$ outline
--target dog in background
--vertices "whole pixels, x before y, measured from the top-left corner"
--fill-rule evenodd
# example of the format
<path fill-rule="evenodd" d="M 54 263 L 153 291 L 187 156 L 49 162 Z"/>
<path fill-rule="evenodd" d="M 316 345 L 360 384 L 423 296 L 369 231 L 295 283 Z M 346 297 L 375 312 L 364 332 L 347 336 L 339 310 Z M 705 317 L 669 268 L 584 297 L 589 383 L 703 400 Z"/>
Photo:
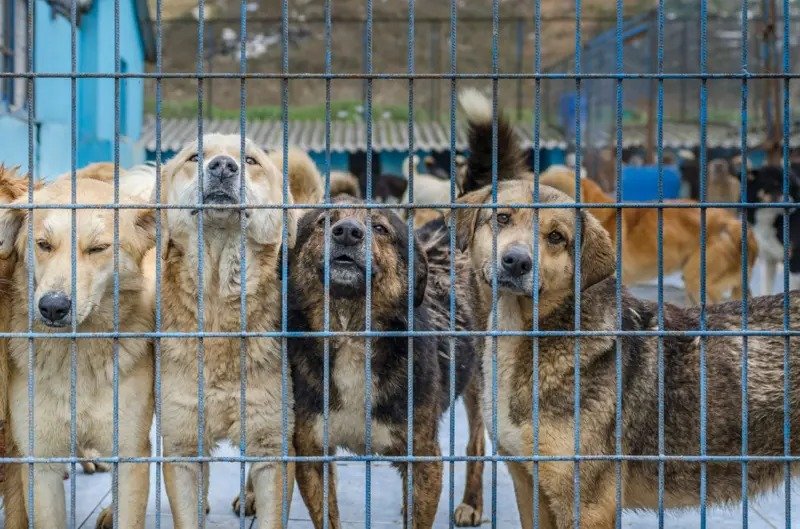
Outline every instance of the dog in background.
<path fill-rule="evenodd" d="M 243 186 L 247 205 L 279 205 L 283 203 L 283 175 L 278 163 L 248 139 L 245 143 L 245 158 L 240 166 L 240 135 L 207 134 L 203 137 L 201 154 L 195 141 L 187 145 L 163 167 L 161 201 L 186 208 L 161 210 L 164 233 L 162 280 L 163 331 L 196 332 L 201 317 L 204 331 L 240 332 L 242 295 L 246 291 L 246 320 L 248 332 L 271 331 L 280 328 L 281 306 L 279 267 L 284 229 L 288 232 L 288 246 L 293 246 L 296 212 L 289 209 L 287 226 L 282 225 L 284 214 L 277 208 L 244 209 L 225 207 L 239 204 Z M 241 338 L 205 338 L 205 446 L 209 449 L 225 438 L 237 446 L 240 442 L 241 383 L 245 383 L 247 399 L 244 405 L 247 420 L 246 453 L 252 456 L 278 456 L 285 449 L 293 455 L 293 446 L 283 446 L 283 439 L 290 439 L 295 425 L 290 380 L 284 382 L 289 385 L 289 401 L 282 400 L 281 347 L 278 338 L 256 337 L 244 339 L 247 352 L 245 366 L 240 366 Z M 164 454 L 168 456 L 197 456 L 198 386 L 198 340 L 191 338 L 162 341 L 163 421 Z M 261 529 L 281 527 L 283 498 L 290 502 L 294 479 L 294 463 L 258 462 L 250 466 L 250 483 Z M 165 464 L 164 475 L 176 529 L 198 527 L 198 483 L 207 487 L 208 464 L 175 463 Z M 311 204 L 322 196 L 322 178 L 306 154 L 293 159 L 294 150 L 289 150 L 289 203 Z M 205 313 L 198 314 L 197 292 L 202 287 Z M 203 252 L 206 272 L 198 279 L 199 252 Z M 203 246 L 198 248 L 199 218 L 203 221 Z M 245 245 L 246 269 L 240 259 L 242 238 Z M 200 197 L 204 209 L 193 207 Z M 242 369 L 246 372 L 244 381 L 239 377 Z M 198 176 L 202 172 L 202 189 Z"/>
<path fill-rule="evenodd" d="M 741 250 L 741 222 L 724 209 L 706 209 L 706 298 L 712 303 L 724 300 L 728 291 L 732 299 L 742 299 Z M 701 231 L 700 210 L 693 208 L 663 208 L 663 274 L 682 273 L 687 295 L 692 303 L 698 303 L 700 298 Z M 633 284 L 658 278 L 658 247 L 657 242 L 658 208 L 622 208 L 622 274 L 624 284 Z M 540 183 L 555 187 L 575 200 L 575 177 L 573 171 L 555 166 L 545 171 L 540 175 Z M 614 203 L 614 199 L 602 190 L 598 184 L 589 178 L 581 178 L 581 201 L 588 203 Z M 588 208 L 589 212 L 595 216 L 609 233 L 614 243 L 617 235 L 616 212 L 615 208 Z M 748 271 L 752 269 L 760 247 L 752 231 L 748 229 Z M 517 149 L 516 144 L 503 144 L 504 153 L 506 148 Z"/>
<path fill-rule="evenodd" d="M 617 395 L 615 390 L 617 347 L 621 347 L 622 375 L 622 455 L 642 456 L 660 453 L 659 436 L 652 420 L 659 415 L 659 350 L 664 354 L 664 454 L 681 455 L 698 454 L 701 428 L 700 339 L 682 334 L 663 337 L 633 335 L 582 337 L 577 345 L 573 336 L 538 336 L 538 357 L 531 356 L 533 337 L 513 335 L 534 328 L 532 301 L 537 300 L 539 331 L 566 331 L 576 329 L 576 311 L 580 318 L 580 330 L 614 333 L 617 315 L 615 267 L 615 248 L 605 228 L 591 213 L 570 208 L 496 208 L 497 244 L 493 249 L 493 191 L 488 185 L 459 198 L 460 203 L 481 207 L 456 209 L 457 244 L 467 250 L 487 293 L 495 279 L 497 286 L 497 330 L 509 333 L 496 338 L 497 394 L 484 382 L 484 415 L 490 418 L 496 408 L 499 453 L 508 456 L 530 456 L 534 451 L 534 432 L 538 432 L 537 454 L 554 459 L 538 463 L 539 511 L 534 513 L 533 462 L 509 462 L 523 529 L 531 529 L 535 514 L 542 529 L 567 529 L 579 522 L 583 528 L 610 529 L 616 526 L 615 462 L 610 459 L 581 460 L 576 481 L 574 463 L 567 459 L 575 453 L 575 355 L 578 350 L 580 365 L 580 455 L 588 456 L 614 455 Z M 784 455 L 784 402 L 782 394 L 784 341 L 783 336 L 748 336 L 749 456 L 774 457 Z M 715 412 L 706 416 L 707 453 L 717 456 L 741 456 L 741 338 L 730 334 L 705 337 L 707 407 Z M 683 334 L 700 328 L 702 316 L 709 330 L 737 332 L 742 324 L 741 303 L 730 302 L 699 309 L 663 305 L 664 329 Z M 622 500 L 624 509 L 657 509 L 659 486 L 657 462 L 640 459 L 622 461 Z M 701 463 L 675 460 L 664 463 L 664 500 L 666 508 L 695 507 L 700 501 Z M 727 505 L 741 500 L 743 472 L 738 461 L 707 464 L 707 502 Z M 659 327 L 659 305 L 638 299 L 622 289 L 622 331 L 647 331 Z M 749 302 L 748 327 L 753 330 L 775 331 L 783 329 L 783 296 L 758 297 Z M 748 467 L 749 496 L 770 490 L 783 483 L 785 464 L 780 461 L 752 461 Z M 532 202 L 533 184 L 523 173 L 502 173 L 496 196 L 498 204 Z M 542 184 L 538 201 L 549 204 L 568 203 L 570 196 Z M 789 373 L 790 402 L 800 400 L 800 370 Z M 790 298 L 790 326 L 800 325 L 800 299 Z M 484 381 L 492 378 L 493 355 L 484 354 Z M 800 428 L 800 410 L 793 407 L 789 418 L 792 429 Z M 538 223 L 538 252 L 534 255 L 531 236 Z M 532 422 L 534 397 L 538 397 L 538 424 Z M 800 363 L 800 352 L 791 349 L 791 364 Z M 574 520 L 575 502 L 579 496 L 580 520 Z M 792 441 L 791 454 L 800 450 L 800 443 Z M 487 174 L 467 176 L 483 182 Z M 574 291 L 580 269 L 580 292 Z"/>
<path fill-rule="evenodd" d="M 727 160 L 719 158 L 708 163 L 706 200 L 707 202 L 728 203 L 737 203 L 741 201 L 740 190 L 740 180 L 731 174 L 731 166 Z M 726 210 L 734 216 L 737 210 L 730 209 Z"/>
<path fill-rule="evenodd" d="M 61 332 L 75 321 L 78 332 L 114 332 L 114 211 L 80 209 L 75 213 L 77 232 L 76 251 L 77 283 L 73 286 L 67 273 L 73 261 L 70 209 L 38 209 L 32 218 L 34 247 L 29 258 L 26 210 L 11 209 L 0 212 L 1 259 L 18 259 L 11 282 L 10 330 L 24 333 L 28 328 L 28 269 L 34 266 L 34 332 Z M 124 457 L 146 457 L 150 455 L 149 433 L 153 412 L 153 360 L 151 343 L 144 339 L 120 339 L 116 348 L 111 339 L 77 340 L 77 431 L 79 447 L 90 446 L 106 456 L 111 456 L 113 431 L 113 367 L 115 348 L 119 353 L 119 399 L 127 404 L 119 409 L 119 454 Z M 67 338 L 37 338 L 34 369 L 36 406 L 34 410 L 36 443 L 34 453 L 28 454 L 28 338 L 9 339 L 10 366 L 9 403 L 14 448 L 21 454 L 39 457 L 64 457 L 70 455 L 70 391 L 69 370 L 72 341 Z M 147 332 L 153 330 L 154 257 L 155 216 L 152 210 L 122 209 L 119 213 L 119 330 L 123 332 Z M 63 527 L 67 525 L 63 485 L 63 465 L 39 465 L 34 473 L 36 527 Z M 120 524 L 125 527 L 144 527 L 149 483 L 149 464 L 121 464 L 119 480 Z M 78 203 L 106 204 L 114 201 L 114 187 L 101 179 L 77 176 L 75 192 Z M 34 204 L 70 204 L 72 181 L 63 177 L 33 191 Z M 11 469 L 25 496 L 28 490 L 28 474 L 15 464 Z M 108 509 L 99 516 L 97 527 L 110 527 L 112 520 Z M 121 204 L 140 203 L 120 189 Z M 27 203 L 27 193 L 17 198 L 15 203 Z M 70 298 L 74 286 L 78 298 Z"/>
<path fill-rule="evenodd" d="M 391 210 L 373 210 L 369 222 L 366 209 L 335 209 L 330 212 L 330 232 L 325 233 L 325 211 L 308 212 L 299 223 L 297 243 L 291 255 L 290 306 L 289 327 L 292 331 L 322 331 L 325 294 L 323 274 L 327 264 L 330 275 L 330 330 L 335 332 L 364 331 L 365 310 L 371 310 L 371 329 L 382 331 L 443 331 L 449 328 L 451 284 L 448 230 L 442 219 L 425 226 L 414 240 L 414 281 L 409 289 L 408 235 L 405 223 Z M 416 456 L 440 456 L 438 429 L 440 418 L 449 406 L 451 359 L 455 367 L 454 397 L 463 396 L 469 420 L 468 456 L 483 455 L 484 429 L 479 405 L 480 377 L 477 365 L 481 342 L 470 337 L 457 337 L 453 351 L 446 336 L 414 337 L 412 350 L 406 337 L 379 337 L 371 340 L 372 362 L 372 445 L 365 445 L 364 378 L 364 337 L 336 337 L 330 339 L 330 414 L 328 422 L 330 445 L 342 447 L 358 454 L 406 455 L 408 442 L 407 403 L 409 355 L 413 355 L 413 449 Z M 323 454 L 323 339 L 306 337 L 289 339 L 289 354 L 293 372 L 295 404 L 295 446 L 299 456 L 319 456 Z M 413 463 L 413 528 L 431 528 L 442 486 L 442 462 Z M 465 254 L 455 254 L 456 330 L 469 330 L 486 315 L 475 302 L 477 282 Z M 323 527 L 323 463 L 297 463 L 297 482 L 316 529 Z M 467 462 L 467 481 L 463 501 L 454 512 L 455 525 L 480 525 L 482 514 L 482 461 Z M 334 471 L 328 495 L 329 527 L 340 528 Z M 367 281 L 372 282 L 372 307 L 364 306 Z M 371 277 L 365 279 L 367 252 L 372 254 Z M 372 249 L 366 247 L 366 226 L 372 226 Z M 330 262 L 325 263 L 324 248 L 326 238 L 330 246 Z M 406 464 L 396 465 L 406 483 Z M 409 306 L 413 303 L 413 321 L 408 321 Z M 340 197 L 339 202 L 353 202 L 353 197 Z"/>
<path fill-rule="evenodd" d="M 443 204 L 449 204 L 451 200 L 451 183 L 449 176 L 445 177 L 414 171 L 413 177 L 414 181 L 414 205 L 421 206 Z M 418 229 L 433 220 L 439 219 L 449 212 L 449 208 L 436 208 L 416 207 L 414 215 L 414 224 Z M 419 165 L 419 156 L 411 155 L 404 161 L 403 168 L 404 175 L 409 182 L 412 170 Z M 463 193 L 463 187 L 458 178 L 460 169 L 456 169 L 456 197 Z M 402 199 L 402 204 L 409 204 L 409 191 L 407 188 Z"/>
<path fill-rule="evenodd" d="M 784 209 L 775 207 L 761 207 L 746 209 L 747 218 L 759 243 L 759 254 L 764 264 L 764 280 L 762 293 L 769 294 L 774 293 L 778 264 L 784 261 Z M 779 202 L 797 202 L 800 198 L 800 178 L 794 167 L 790 167 L 788 178 L 789 194 L 785 196 L 783 186 L 784 176 L 782 167 L 766 166 L 748 171 L 747 198 L 748 203 L 768 204 Z M 800 211 L 792 209 L 787 212 L 789 229 L 788 238 L 790 246 L 787 250 L 789 261 L 790 288 L 800 288 Z"/>
<path fill-rule="evenodd" d="M 334 198 L 341 195 L 345 195 L 357 198 L 361 197 L 359 182 L 357 178 L 349 172 L 339 171 L 330 171 L 330 197 Z"/>

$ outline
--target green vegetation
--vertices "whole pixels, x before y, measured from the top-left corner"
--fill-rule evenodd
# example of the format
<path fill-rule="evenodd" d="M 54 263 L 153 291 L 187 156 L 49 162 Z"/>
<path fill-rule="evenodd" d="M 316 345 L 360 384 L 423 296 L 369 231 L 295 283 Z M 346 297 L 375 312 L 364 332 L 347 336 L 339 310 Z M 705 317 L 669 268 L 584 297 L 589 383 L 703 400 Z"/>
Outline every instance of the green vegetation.
<path fill-rule="evenodd" d="M 358 121 L 362 119 L 365 110 L 361 101 L 331 101 L 331 119 L 339 121 Z M 198 114 L 198 105 L 196 100 L 184 100 L 182 101 L 162 101 L 161 108 L 161 117 L 166 118 L 196 118 Z M 289 118 L 293 120 L 325 120 L 325 104 L 294 106 L 289 106 Z M 282 116 L 282 108 L 278 105 L 258 105 L 246 107 L 246 118 L 251 121 L 280 120 Z M 372 111 L 373 119 L 384 119 L 400 121 L 406 121 L 408 117 L 408 108 L 400 105 L 373 105 Z M 239 119 L 241 113 L 237 110 L 214 106 L 209 109 L 208 105 L 203 105 L 204 116 L 216 119 Z M 156 114 L 155 100 L 148 100 L 145 104 L 145 113 L 150 114 Z M 427 114 L 423 111 L 416 110 L 414 118 L 420 120 L 427 120 Z"/>

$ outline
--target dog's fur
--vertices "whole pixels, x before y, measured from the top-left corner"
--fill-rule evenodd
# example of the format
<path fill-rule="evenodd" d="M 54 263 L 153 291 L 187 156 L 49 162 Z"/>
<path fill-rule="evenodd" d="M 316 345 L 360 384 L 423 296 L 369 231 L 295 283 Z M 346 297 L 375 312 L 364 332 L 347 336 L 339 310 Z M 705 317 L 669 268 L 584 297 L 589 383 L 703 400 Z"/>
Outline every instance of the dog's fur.
<path fill-rule="evenodd" d="M 483 273 L 483 297 L 488 303 L 495 276 L 497 287 L 497 329 L 511 333 L 530 330 L 569 331 L 577 328 L 575 303 L 579 303 L 580 330 L 613 332 L 616 327 L 616 276 L 615 249 L 609 234 L 591 213 L 570 208 L 497 209 L 497 245 L 494 257 L 492 207 L 456 210 L 458 246 L 468 250 L 474 267 Z M 487 418 L 496 402 L 499 453 L 514 456 L 568 457 L 574 454 L 575 337 L 545 336 L 537 338 L 538 355 L 532 356 L 532 336 L 499 336 L 497 340 L 497 401 L 493 401 L 492 384 L 484 383 L 484 413 Z M 621 346 L 622 378 L 622 455 L 658 455 L 658 375 L 659 338 L 637 336 L 580 338 L 580 455 L 608 455 L 615 454 L 617 345 Z M 700 451 L 700 338 L 685 336 L 663 337 L 664 453 L 671 455 L 697 455 Z M 749 456 L 783 456 L 783 336 L 755 336 L 748 338 Z M 717 336 L 705 338 L 707 403 L 707 454 L 716 455 L 741 455 L 741 337 Z M 582 527 L 613 528 L 616 522 L 615 461 L 594 459 L 580 463 L 580 520 Z M 538 462 L 540 527 L 566 529 L 574 526 L 574 463 L 567 461 Z M 622 501 L 625 508 L 655 509 L 658 505 L 658 463 L 639 460 L 622 462 Z M 699 502 L 700 462 L 667 461 L 664 466 L 666 507 L 694 506 Z M 707 498 L 710 503 L 737 502 L 741 492 L 741 465 L 733 463 L 708 463 Z M 647 331 L 658 329 L 658 305 L 637 299 L 622 289 L 622 330 Z M 533 463 L 509 463 L 523 529 L 533 526 Z M 755 298 L 749 305 L 748 329 L 777 331 L 783 328 L 782 296 Z M 531 202 L 534 184 L 523 174 L 505 173 L 497 191 L 497 204 Z M 758 461 L 748 465 L 750 495 L 782 484 L 784 463 Z M 706 307 L 707 329 L 734 331 L 742 327 L 740 302 Z M 664 328 L 674 332 L 700 329 L 700 310 L 664 305 Z M 491 187 L 483 187 L 459 199 L 461 203 L 478 206 L 492 202 Z M 542 184 L 538 201 L 553 204 L 570 202 L 570 196 Z M 800 374 L 790 371 L 790 401 L 800 399 Z M 527 268 L 513 268 L 508 260 L 513 251 L 528 258 Z M 800 324 L 800 301 L 791 299 L 790 326 Z M 492 356 L 484 354 L 485 380 L 492 380 Z M 800 411 L 792 408 L 791 428 L 800 428 Z M 538 252 L 534 257 L 531 236 L 538 223 Z M 534 396 L 539 407 L 539 424 L 532 424 Z M 534 284 L 532 259 L 538 259 L 538 285 Z M 800 363 L 800 355 L 792 348 L 791 364 Z M 533 295 L 537 298 L 538 319 L 534 324 Z M 573 290 L 580 269 L 580 293 Z M 791 454 L 800 450 L 800 443 L 793 442 Z M 575 239 L 580 232 L 579 249 Z"/>
<path fill-rule="evenodd" d="M 741 252 L 741 222 L 725 209 L 706 209 L 706 298 L 712 303 L 724 300 L 729 291 L 732 299 L 740 299 L 742 295 Z M 701 228 L 700 209 L 690 208 L 663 208 L 663 274 L 682 272 L 687 295 L 692 303 L 697 303 L 700 298 Z M 622 208 L 622 269 L 625 285 L 655 279 L 658 275 L 658 247 L 657 242 L 658 210 L 654 208 Z M 542 173 L 540 183 L 560 190 L 575 200 L 575 173 L 565 168 L 553 167 Z M 582 177 L 580 201 L 590 203 L 611 203 L 615 200 L 604 192 L 595 181 Z M 588 208 L 590 212 L 598 219 L 614 241 L 617 233 L 616 210 L 612 208 Z M 752 269 L 758 253 L 758 244 L 752 230 L 748 228 L 748 271 Z M 503 146 L 515 149 L 513 145 Z"/>
<path fill-rule="evenodd" d="M 433 208 L 419 207 L 432 204 L 448 204 L 451 200 L 451 183 L 449 179 L 445 179 L 435 175 L 419 172 L 415 170 L 419 163 L 419 158 L 416 154 L 406 158 L 403 164 L 403 174 L 409 182 L 413 170 L 413 183 L 414 189 L 413 202 L 417 207 L 414 212 L 414 222 L 415 228 L 419 228 L 434 220 L 442 218 L 448 212 L 450 208 Z M 403 195 L 402 204 L 409 204 L 410 191 L 407 187 Z M 456 181 L 456 193 L 461 194 L 461 185 Z"/>
<path fill-rule="evenodd" d="M 71 212 L 67 209 L 36 210 L 33 214 L 33 263 L 29 262 L 26 212 L 19 209 L 0 212 L 0 233 L 3 259 L 18 259 L 11 283 L 11 330 L 22 333 L 28 329 L 28 269 L 34 263 L 34 331 L 69 330 L 71 310 L 64 319 L 49 322 L 40 306 L 47 294 L 68 296 L 72 289 L 68 272 L 71 266 Z M 37 339 L 35 343 L 35 452 L 27 454 L 28 420 L 28 339 L 18 337 L 9 341 L 10 362 L 9 407 L 11 411 L 11 430 L 15 448 L 21 454 L 43 457 L 70 455 L 69 433 L 69 373 L 71 342 L 68 338 Z M 78 332 L 113 332 L 113 210 L 77 210 L 77 299 L 73 301 Z M 145 332 L 153 329 L 154 254 L 153 250 L 155 219 L 153 211 L 126 209 L 119 212 L 119 329 L 123 332 Z M 79 446 L 93 446 L 92 452 L 111 457 L 114 343 L 109 339 L 77 339 L 77 430 Z M 119 341 L 119 399 L 127 404 L 120 407 L 119 455 L 141 457 L 150 455 L 149 431 L 153 410 L 153 361 L 150 341 L 143 339 L 123 339 Z M 36 527 L 64 527 L 67 521 L 63 490 L 63 464 L 41 464 L 34 469 Z M 120 466 L 120 524 L 125 527 L 143 527 L 150 479 L 148 464 L 124 464 Z M 76 181 L 77 203 L 112 203 L 115 197 L 112 184 L 80 175 Z M 70 203 L 71 180 L 60 178 L 34 192 L 34 203 Z M 17 464 L 11 469 L 26 495 L 28 475 Z M 112 520 L 108 509 L 98 518 L 98 526 L 108 527 Z M 134 205 L 139 201 L 120 192 L 120 202 Z M 16 198 L 17 204 L 27 202 L 27 195 Z"/>
<path fill-rule="evenodd" d="M 358 198 L 362 197 L 361 196 L 358 178 L 351 173 L 342 171 L 330 171 L 330 197 L 334 198 L 340 195 L 345 195 Z"/>
<path fill-rule="evenodd" d="M 23 503 L 21 475 L 12 468 L 6 469 L 7 465 L 0 465 L 0 496 L 3 500 L 6 529 L 20 529 L 27 528 L 27 519 Z M 14 447 L 8 422 L 10 417 L 8 402 L 9 362 L 8 351 L 8 340 L 2 339 L 0 343 L 0 457 L 7 457 L 18 453 Z M 10 328 L 11 316 L 11 292 L 12 278 L 16 261 L 16 255 L 12 253 L 0 261 L 0 329 L 7 332 Z M 28 189 L 28 179 L 20 175 L 17 170 L 0 166 L 0 203 L 8 204 L 25 195 Z"/>
<path fill-rule="evenodd" d="M 615 281 L 614 248 L 608 235 L 590 214 L 582 213 L 582 254 L 573 256 L 575 223 L 574 210 L 539 209 L 539 330 L 574 330 L 573 257 L 581 265 L 581 330 L 612 331 L 615 327 Z M 545 456 L 570 456 L 573 452 L 574 337 L 539 337 L 538 453 Z M 623 399 L 622 454 L 650 455 L 659 453 L 657 429 L 657 338 L 622 337 Z M 664 341 L 665 454 L 688 455 L 699 453 L 699 373 L 700 339 L 688 337 L 665 337 Z M 533 453 L 534 426 L 531 422 L 533 361 L 531 337 L 501 337 L 497 339 L 499 452 L 520 457 Z M 783 339 L 779 337 L 750 337 L 749 342 L 749 454 L 760 456 L 783 455 Z M 615 408 L 615 340 L 610 337 L 581 339 L 581 455 L 614 454 Z M 715 337 L 706 339 L 708 409 L 715 411 L 707 416 L 707 453 L 717 455 L 741 454 L 740 337 Z M 586 461 L 580 464 L 582 527 L 609 528 L 615 527 L 615 477 L 613 461 Z M 565 529 L 573 526 L 573 464 L 549 462 L 539 464 L 541 527 Z M 509 279 L 500 273 L 497 307 L 500 331 L 524 331 L 532 328 L 531 277 Z M 631 508 L 655 508 L 657 504 L 657 466 L 654 462 L 626 461 L 623 465 L 623 504 Z M 666 507 L 694 506 L 699 502 L 700 463 L 665 463 Z M 477 216 L 459 212 L 460 243 L 469 248 L 474 265 L 483 270 L 491 265 L 491 231 L 488 209 Z M 711 463 L 708 468 L 708 500 L 712 503 L 734 502 L 740 497 L 741 466 L 735 463 Z M 511 246 L 528 246 L 536 212 L 499 210 L 512 218 L 498 235 L 498 260 Z M 656 330 L 658 308 L 654 303 L 637 300 L 623 290 L 623 330 Z M 782 297 L 757 298 L 749 304 L 749 329 L 782 330 Z M 532 527 L 532 464 L 510 463 L 523 527 Z M 749 465 L 749 488 L 751 495 L 782 483 L 783 463 L 754 462 Z M 731 330 L 741 329 L 740 303 L 731 302 L 706 308 L 708 329 Z M 668 304 L 664 306 L 666 330 L 685 331 L 699 329 L 699 309 L 682 309 Z M 531 195 L 531 182 L 502 182 L 498 202 L 511 202 Z M 568 199 L 564 194 L 542 185 L 539 200 L 554 203 Z M 464 198 L 464 202 L 479 204 L 490 200 L 489 190 L 480 190 Z M 800 377 L 791 371 L 790 400 L 800 399 Z M 790 325 L 800 324 L 800 302 L 791 299 Z M 491 412 L 491 393 L 488 384 L 484 392 L 485 411 Z M 792 409 L 792 428 L 800 427 L 800 412 Z M 560 233 L 554 245 L 549 239 L 554 230 Z M 800 356 L 792 349 L 792 365 L 800 360 Z M 491 367 L 491 359 L 485 355 L 484 370 Z M 790 450 L 795 454 L 800 447 L 794 443 Z"/>
<path fill-rule="evenodd" d="M 247 205 L 281 205 L 283 196 L 282 175 L 272 158 L 248 140 L 246 144 L 246 167 L 239 168 L 240 136 L 211 134 L 203 137 L 203 167 L 198 167 L 196 142 L 188 145 L 165 166 L 162 181 L 162 202 L 180 205 L 195 204 L 198 198 L 198 172 L 203 171 L 203 202 L 213 207 L 202 211 L 186 209 L 162 210 L 164 232 L 162 283 L 163 331 L 189 332 L 198 330 L 198 220 L 202 215 L 204 234 L 203 258 L 205 266 L 202 282 L 205 307 L 203 326 L 205 331 L 239 332 L 242 289 L 247 289 L 246 319 L 248 332 L 273 331 L 280 328 L 281 303 L 279 271 L 284 227 L 281 209 L 246 209 L 242 220 L 238 209 L 213 209 L 214 203 L 234 204 L 239 202 L 240 183 L 243 179 Z M 240 367 L 241 338 L 204 338 L 206 451 L 225 438 L 237 446 L 240 441 L 240 369 L 246 372 L 247 455 L 253 456 L 279 456 L 285 448 L 293 455 L 292 446 L 284 447 L 281 439 L 291 439 L 294 422 L 291 381 L 287 381 L 290 398 L 283 402 L 281 394 L 281 347 L 278 338 L 245 338 L 246 364 Z M 198 386 L 197 339 L 162 340 L 163 362 L 163 434 L 165 455 L 197 455 Z M 280 528 L 283 517 L 282 508 L 284 476 L 288 485 L 287 502 L 292 498 L 294 463 L 258 462 L 249 469 L 261 528 Z M 165 480 L 176 529 L 197 527 L 197 484 L 207 476 L 207 465 L 177 463 L 165 465 Z M 312 203 L 322 197 L 321 182 L 315 167 L 311 173 L 309 164 L 291 159 L 295 150 L 289 152 L 289 203 Z M 223 181 L 212 178 L 211 164 L 227 156 L 237 168 L 237 174 Z M 294 237 L 295 211 L 289 209 L 287 232 L 290 246 Z M 240 245 L 244 236 L 247 268 L 241 272 Z"/>
<path fill-rule="evenodd" d="M 407 401 L 408 355 L 413 354 L 414 429 L 413 444 L 414 455 L 439 456 L 438 423 L 449 404 L 449 374 L 451 354 L 455 354 L 455 396 L 463 395 L 471 426 L 467 454 L 475 456 L 483 455 L 484 431 L 479 402 L 480 380 L 478 369 L 479 341 L 468 337 L 456 337 L 452 353 L 446 336 L 414 337 L 412 353 L 407 337 L 383 337 L 371 339 L 372 401 L 372 437 L 370 451 L 365 445 L 365 338 L 339 337 L 330 339 L 330 398 L 329 437 L 331 447 L 343 447 L 353 452 L 403 456 L 407 449 Z M 447 228 L 442 220 L 422 228 L 414 242 L 413 325 L 408 319 L 409 303 L 408 274 L 409 266 L 407 226 L 390 210 L 373 211 L 371 329 L 381 331 L 443 331 L 449 328 L 450 278 Z M 337 332 L 365 331 L 365 239 L 343 245 L 336 232 L 354 226 L 365 235 L 367 210 L 339 209 L 330 212 L 331 232 L 325 233 L 325 212 L 307 213 L 299 223 L 297 244 L 291 255 L 291 331 L 324 331 L 325 288 L 324 283 L 325 239 L 330 240 L 330 330 Z M 323 454 L 324 339 L 307 337 L 288 340 L 294 383 L 295 407 L 295 446 L 299 456 L 319 456 Z M 441 489 L 442 462 L 413 464 L 413 528 L 432 528 Z M 479 304 L 475 305 L 476 279 L 465 256 L 459 253 L 454 258 L 457 274 L 454 289 L 456 299 L 455 330 L 470 330 L 484 315 Z M 323 463 L 298 463 L 297 482 L 316 528 L 323 527 Z M 482 462 L 469 462 L 464 497 L 454 514 L 456 525 L 480 525 L 482 510 Z M 332 528 L 340 527 L 333 474 L 329 495 L 329 521 Z M 407 466 L 399 463 L 396 467 L 405 479 Z M 353 202 L 353 197 L 342 197 L 339 202 Z"/>

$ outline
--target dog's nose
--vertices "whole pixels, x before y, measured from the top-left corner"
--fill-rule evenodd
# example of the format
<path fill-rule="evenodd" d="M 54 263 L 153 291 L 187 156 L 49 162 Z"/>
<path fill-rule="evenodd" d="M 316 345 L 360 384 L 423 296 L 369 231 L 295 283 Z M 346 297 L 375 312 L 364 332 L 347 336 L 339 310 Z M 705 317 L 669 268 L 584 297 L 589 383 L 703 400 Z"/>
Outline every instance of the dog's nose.
<path fill-rule="evenodd" d="M 526 274 L 532 270 L 532 260 L 530 252 L 525 247 L 515 246 L 506 251 L 502 256 L 501 262 L 504 270 L 514 277 L 519 277 Z"/>
<path fill-rule="evenodd" d="M 71 299 L 64 294 L 59 292 L 44 294 L 38 304 L 39 310 L 43 318 L 52 322 L 57 322 L 62 320 L 69 314 L 71 307 Z"/>
<path fill-rule="evenodd" d="M 209 176 L 221 180 L 227 180 L 237 175 L 239 171 L 238 163 L 232 158 L 228 156 L 217 156 L 209 162 L 207 169 Z"/>
<path fill-rule="evenodd" d="M 332 238 L 334 242 L 346 246 L 352 246 L 358 244 L 364 239 L 365 233 L 365 226 L 357 220 L 348 218 L 349 219 L 343 219 L 336 223 L 332 228 Z"/>

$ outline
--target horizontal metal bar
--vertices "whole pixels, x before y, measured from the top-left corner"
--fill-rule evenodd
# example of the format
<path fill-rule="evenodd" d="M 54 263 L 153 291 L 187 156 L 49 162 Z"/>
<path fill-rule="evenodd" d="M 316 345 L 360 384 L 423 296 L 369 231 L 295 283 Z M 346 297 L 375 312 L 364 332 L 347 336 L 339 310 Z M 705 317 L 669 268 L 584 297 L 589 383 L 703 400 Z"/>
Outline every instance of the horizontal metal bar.
<path fill-rule="evenodd" d="M 322 203 L 308 204 L 249 204 L 245 203 L 227 204 L 196 204 L 182 205 L 147 203 L 133 204 L 51 204 L 43 203 L 1 204 L 0 210 L 50 210 L 65 209 L 69 210 L 110 209 L 201 210 L 286 210 L 297 209 L 301 210 L 312 209 L 326 210 L 347 209 L 381 209 L 398 210 L 437 209 L 496 209 L 500 208 L 523 209 L 653 209 L 764 209 L 768 208 L 791 209 L 800 207 L 799 202 L 746 203 L 730 202 L 707 202 L 699 203 L 677 202 L 630 202 L 594 203 L 588 202 L 544 203 L 540 202 L 520 203 L 446 203 L 412 204 L 359 203 L 326 204 Z"/>
<path fill-rule="evenodd" d="M 595 337 L 741 337 L 748 336 L 771 337 L 787 337 L 800 336 L 800 330 L 755 330 L 751 329 L 723 330 L 613 330 L 540 330 L 516 331 L 506 330 L 460 331 L 446 329 L 434 331 L 264 331 L 255 332 L 245 331 L 220 332 L 214 331 L 174 332 L 37 332 L 0 332 L 0 338 L 51 339 L 93 339 L 172 338 L 306 338 L 358 337 L 367 338 L 398 337 L 584 337 L 588 338 Z"/>
<path fill-rule="evenodd" d="M 800 72 L 783 73 L 757 72 L 701 73 L 697 72 L 675 73 L 647 73 L 643 72 L 619 73 L 453 73 L 446 72 L 436 73 L 319 73 L 307 72 L 285 73 L 251 72 L 242 73 L 236 72 L 111 72 L 0 72 L 0 78 L 17 78 L 34 79 L 38 78 L 79 79 L 83 78 L 112 79 L 263 79 L 285 80 L 306 79 L 331 80 L 399 80 L 432 79 L 467 80 L 501 80 L 505 79 L 536 80 L 573 80 L 596 79 L 628 80 L 643 79 L 694 79 L 703 80 L 726 79 L 751 80 L 756 79 L 800 79 Z"/>
<path fill-rule="evenodd" d="M 0 464 L 60 464 L 90 462 L 134 464 L 153 463 L 245 463 L 268 462 L 329 462 L 385 462 L 389 463 L 418 462 L 466 462 L 473 461 L 496 462 L 561 462 L 594 461 L 680 462 L 700 463 L 704 462 L 727 463 L 758 462 L 800 462 L 800 455 L 777 455 L 771 456 L 749 455 L 629 455 L 622 454 L 536 455 L 494 455 L 474 456 L 458 455 L 426 456 L 422 455 L 400 456 L 370 455 L 349 455 L 343 454 L 324 456 L 176 456 L 152 457 L 103 457 L 91 458 L 51 457 L 28 457 L 0 458 Z"/>

